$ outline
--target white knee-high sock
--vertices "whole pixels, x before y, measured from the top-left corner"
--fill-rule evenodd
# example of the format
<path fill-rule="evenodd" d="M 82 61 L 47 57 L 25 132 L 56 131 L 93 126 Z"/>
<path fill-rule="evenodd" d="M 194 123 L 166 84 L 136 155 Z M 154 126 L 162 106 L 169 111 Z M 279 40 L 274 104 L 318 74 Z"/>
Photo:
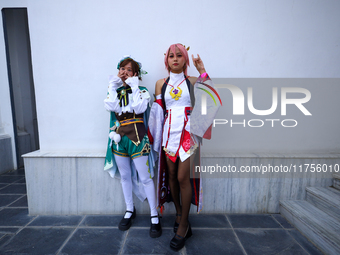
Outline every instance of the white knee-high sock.
<path fill-rule="evenodd" d="M 150 208 L 151 216 L 155 216 L 159 214 L 158 213 L 156 207 L 156 202 L 155 187 L 149 171 L 149 169 L 147 165 L 148 156 L 143 156 L 133 159 L 133 161 L 136 167 L 140 180 L 143 184 Z M 158 218 L 152 218 L 152 223 L 157 224 L 158 222 Z"/>
<path fill-rule="evenodd" d="M 134 208 L 133 204 L 132 187 L 131 171 L 130 158 L 128 157 L 123 157 L 115 155 L 115 160 L 118 167 L 121 178 L 121 183 L 123 191 L 125 201 L 126 205 L 126 210 L 129 211 L 133 212 Z M 130 218 L 132 214 L 127 212 L 124 217 L 125 218 Z"/>

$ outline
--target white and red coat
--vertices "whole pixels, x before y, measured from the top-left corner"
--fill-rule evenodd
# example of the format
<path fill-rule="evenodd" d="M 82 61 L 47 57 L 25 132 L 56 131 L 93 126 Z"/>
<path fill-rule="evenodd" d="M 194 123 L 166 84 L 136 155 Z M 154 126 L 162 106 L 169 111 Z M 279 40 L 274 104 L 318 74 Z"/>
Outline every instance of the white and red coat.
<path fill-rule="evenodd" d="M 164 151 L 171 160 L 175 160 L 178 156 L 182 162 L 192 155 L 196 148 L 199 150 L 199 142 L 196 136 L 190 133 L 190 122 L 191 104 L 189 88 L 193 88 L 189 80 L 185 77 L 183 73 L 179 74 L 170 73 L 170 79 L 165 83 L 166 89 L 164 95 L 164 101 L 158 97 L 151 107 L 148 130 L 148 134 L 150 142 L 157 153 L 159 158 L 158 163 L 158 190 L 157 194 L 158 206 L 162 209 L 163 203 L 172 201 L 170 191 L 166 161 Z M 199 212 L 202 208 L 203 197 L 202 182 L 194 169 L 194 165 L 191 165 L 191 183 L 193 191 L 192 203 L 196 205 Z M 176 100 L 169 94 L 172 88 L 182 90 L 181 96 Z M 195 153 L 199 159 L 199 151 Z M 165 107 L 163 102 L 165 102 Z"/>

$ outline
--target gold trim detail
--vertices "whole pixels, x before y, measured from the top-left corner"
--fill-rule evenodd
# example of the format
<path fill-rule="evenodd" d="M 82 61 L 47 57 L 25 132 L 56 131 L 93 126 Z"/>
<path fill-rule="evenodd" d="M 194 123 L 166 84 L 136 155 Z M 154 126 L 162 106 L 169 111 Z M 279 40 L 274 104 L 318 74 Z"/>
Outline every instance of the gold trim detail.
<path fill-rule="evenodd" d="M 177 154 L 170 151 L 166 148 L 164 146 L 163 150 L 171 156 L 175 156 Z"/>
<path fill-rule="evenodd" d="M 137 130 L 136 123 L 133 123 L 134 125 L 135 130 L 137 138 L 138 141 L 136 142 L 132 141 L 137 147 L 140 143 L 139 135 Z M 135 112 L 133 117 L 135 118 Z"/>

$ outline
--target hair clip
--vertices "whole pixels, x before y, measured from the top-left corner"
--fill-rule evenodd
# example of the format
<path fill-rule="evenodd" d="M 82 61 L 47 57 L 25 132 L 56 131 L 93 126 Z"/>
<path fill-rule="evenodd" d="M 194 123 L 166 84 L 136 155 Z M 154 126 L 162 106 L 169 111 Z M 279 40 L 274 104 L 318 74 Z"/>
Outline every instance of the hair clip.
<path fill-rule="evenodd" d="M 186 47 L 184 47 L 186 46 L 180 43 L 177 43 L 183 46 L 188 52 L 190 48 L 190 46 Z M 163 54 L 166 55 L 166 53 Z"/>

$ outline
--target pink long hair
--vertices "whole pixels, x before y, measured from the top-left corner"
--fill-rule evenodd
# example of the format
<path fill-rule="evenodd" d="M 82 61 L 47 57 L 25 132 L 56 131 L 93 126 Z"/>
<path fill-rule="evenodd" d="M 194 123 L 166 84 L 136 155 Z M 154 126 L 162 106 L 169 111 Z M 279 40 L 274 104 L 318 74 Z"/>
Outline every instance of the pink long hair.
<path fill-rule="evenodd" d="M 170 73 L 170 69 L 168 65 L 168 56 L 171 50 L 175 55 L 176 51 L 176 47 L 178 48 L 183 55 L 186 61 L 184 70 L 183 70 L 185 75 L 187 76 L 187 67 L 190 66 L 188 53 L 186 49 L 182 44 L 178 43 L 176 44 L 172 44 L 167 51 L 165 55 L 164 61 L 166 69 L 168 70 L 168 73 Z"/>

